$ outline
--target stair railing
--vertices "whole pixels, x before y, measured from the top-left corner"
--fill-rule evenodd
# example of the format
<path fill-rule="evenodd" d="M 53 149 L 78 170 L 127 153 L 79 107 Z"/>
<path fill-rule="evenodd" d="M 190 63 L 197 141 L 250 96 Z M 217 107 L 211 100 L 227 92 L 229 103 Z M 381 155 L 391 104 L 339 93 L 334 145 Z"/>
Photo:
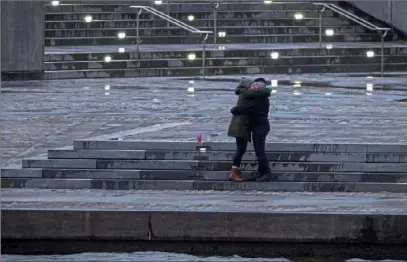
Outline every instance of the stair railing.
<path fill-rule="evenodd" d="M 137 54 L 139 57 L 140 45 L 141 41 L 140 40 L 140 16 L 143 10 L 165 20 L 169 23 L 181 28 L 191 33 L 195 34 L 204 35 L 202 42 L 203 45 L 202 50 L 202 76 L 205 77 L 206 75 L 206 42 L 210 34 L 214 33 L 211 31 L 200 30 L 187 24 L 168 15 L 160 11 L 148 6 L 129 6 L 132 8 L 139 9 L 136 19 L 136 29 L 137 47 L 136 45 L 137 50 Z"/>
<path fill-rule="evenodd" d="M 322 49 L 322 32 L 323 16 L 322 18 L 323 13 L 326 9 L 330 9 L 332 11 L 337 13 L 358 24 L 370 30 L 375 31 L 380 35 L 381 39 L 381 76 L 385 75 L 384 74 L 384 39 L 387 35 L 391 28 L 379 27 L 343 9 L 339 7 L 334 4 L 324 3 L 312 3 L 317 6 L 323 6 L 319 13 L 319 44 Z"/>

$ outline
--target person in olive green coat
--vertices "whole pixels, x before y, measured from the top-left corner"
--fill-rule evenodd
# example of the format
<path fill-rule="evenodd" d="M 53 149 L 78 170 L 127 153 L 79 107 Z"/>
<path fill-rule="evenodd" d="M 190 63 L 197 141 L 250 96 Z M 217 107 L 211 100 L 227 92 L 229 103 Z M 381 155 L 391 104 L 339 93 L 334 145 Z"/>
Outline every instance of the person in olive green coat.
<path fill-rule="evenodd" d="M 232 169 L 229 177 L 231 180 L 239 182 L 243 180 L 240 173 L 240 169 L 241 161 L 243 156 L 246 151 L 248 142 L 251 142 L 250 117 L 246 115 L 233 114 L 228 130 L 228 136 L 236 138 L 236 143 L 237 149 L 233 161 Z M 257 103 L 256 98 L 265 97 L 271 96 L 270 95 L 271 90 L 267 86 L 265 82 L 255 82 L 249 79 L 243 79 L 235 90 L 235 94 L 238 95 L 238 99 L 236 107 L 251 107 L 251 104 Z"/>

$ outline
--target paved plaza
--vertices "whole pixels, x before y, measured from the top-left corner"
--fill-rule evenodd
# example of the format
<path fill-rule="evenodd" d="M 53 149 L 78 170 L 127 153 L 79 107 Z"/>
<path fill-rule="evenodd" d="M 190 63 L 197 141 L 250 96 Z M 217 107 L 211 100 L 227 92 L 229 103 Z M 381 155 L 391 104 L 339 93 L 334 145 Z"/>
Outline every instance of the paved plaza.
<path fill-rule="evenodd" d="M 261 213 L 286 212 L 291 213 L 295 212 L 339 214 L 377 214 L 407 215 L 407 194 L 379 193 L 321 193 L 299 192 L 257 192 L 227 191 L 223 192 L 209 191 L 156 191 L 152 190 L 122 191 L 90 190 L 61 190 L 17 189 L 2 189 L 2 207 L 6 209 L 18 209 L 22 208 L 35 209 L 92 210 L 123 210 L 130 211 L 135 210 L 162 211 L 221 212 L 254 212 Z"/>
<path fill-rule="evenodd" d="M 209 77 L 204 81 L 172 78 L 103 79 L 17 82 L 3 82 L 1 112 L 2 133 L 1 142 L 2 166 L 19 164 L 21 158 L 45 154 L 47 149 L 71 146 L 74 139 L 101 137 L 105 139 L 170 139 L 186 141 L 193 141 L 198 133 L 215 134 L 214 141 L 233 141 L 225 135 L 231 116 L 229 109 L 237 102 L 233 91 L 241 76 Z M 271 110 L 270 119 L 272 130 L 268 137 L 268 141 L 284 142 L 351 143 L 407 143 L 407 76 L 394 74 L 384 78 L 361 75 L 312 75 L 281 75 L 265 76 L 270 79 L 279 80 L 271 99 Z M 373 93 L 366 91 L 367 86 L 373 86 Z M 186 91 L 191 85 L 194 89 L 194 94 Z"/>

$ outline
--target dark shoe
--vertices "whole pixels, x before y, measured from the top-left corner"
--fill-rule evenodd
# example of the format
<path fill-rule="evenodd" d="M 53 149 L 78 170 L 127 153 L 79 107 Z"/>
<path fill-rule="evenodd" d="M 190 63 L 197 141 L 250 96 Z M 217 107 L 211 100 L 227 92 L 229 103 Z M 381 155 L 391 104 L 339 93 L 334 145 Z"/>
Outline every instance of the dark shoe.
<path fill-rule="evenodd" d="M 241 178 L 241 173 L 239 169 L 237 168 L 232 168 L 230 173 L 229 175 L 229 179 L 232 181 L 238 182 L 242 182 L 243 180 L 242 176 Z"/>
<path fill-rule="evenodd" d="M 269 174 L 260 174 L 256 179 L 257 182 L 267 182 L 271 181 L 271 173 L 267 173 Z"/>

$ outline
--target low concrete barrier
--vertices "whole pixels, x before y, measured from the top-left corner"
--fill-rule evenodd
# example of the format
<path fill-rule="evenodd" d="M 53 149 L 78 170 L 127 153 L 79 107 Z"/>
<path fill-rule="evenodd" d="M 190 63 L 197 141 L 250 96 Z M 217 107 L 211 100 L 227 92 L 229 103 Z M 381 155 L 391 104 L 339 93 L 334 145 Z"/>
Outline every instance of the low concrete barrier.
<path fill-rule="evenodd" d="M 284 213 L 206 212 L 126 211 L 78 210 L 14 210 L 4 209 L 1 214 L 2 232 L 2 238 L 21 239 L 77 239 L 158 240 L 245 241 L 310 242 L 407 244 L 407 216 L 397 215 L 324 214 L 302 213 Z"/>

